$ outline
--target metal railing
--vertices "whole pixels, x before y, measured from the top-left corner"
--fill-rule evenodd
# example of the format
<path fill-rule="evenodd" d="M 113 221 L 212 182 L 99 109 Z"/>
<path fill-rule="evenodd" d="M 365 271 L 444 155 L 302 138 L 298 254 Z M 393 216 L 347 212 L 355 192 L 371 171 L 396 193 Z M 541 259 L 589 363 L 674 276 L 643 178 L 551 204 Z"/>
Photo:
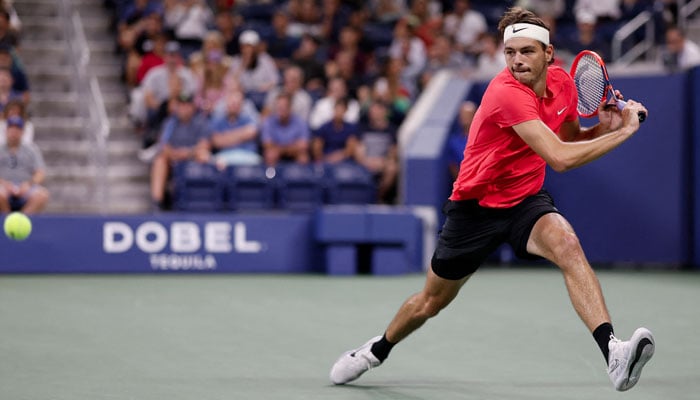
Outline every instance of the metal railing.
<path fill-rule="evenodd" d="M 93 200 L 98 204 L 98 208 L 101 212 L 108 210 L 109 189 L 107 172 L 108 168 L 108 161 L 107 142 L 111 129 L 98 79 L 89 67 L 90 59 L 90 51 L 80 15 L 77 11 L 73 11 L 71 0 L 62 0 L 61 13 L 61 20 L 66 21 L 71 20 L 70 24 L 64 24 L 66 32 L 66 39 L 69 45 L 69 55 L 74 72 L 72 85 L 77 94 L 77 102 L 78 114 L 83 122 L 83 139 L 89 141 L 93 146 L 89 159 L 94 183 Z"/>
<path fill-rule="evenodd" d="M 692 0 L 683 5 L 684 0 L 678 0 L 678 24 L 681 29 L 687 29 L 688 21 L 693 14 L 700 9 L 700 0 Z"/>
<path fill-rule="evenodd" d="M 649 60 L 655 56 L 655 26 L 652 12 L 644 11 L 639 14 L 616 31 L 613 36 L 611 54 L 612 62 L 618 65 L 628 65 L 642 58 Z M 629 49 L 625 51 L 623 49 L 625 42 L 629 40 L 634 40 L 633 36 L 641 30 L 639 29 L 644 29 L 644 37 L 637 43 Z"/>

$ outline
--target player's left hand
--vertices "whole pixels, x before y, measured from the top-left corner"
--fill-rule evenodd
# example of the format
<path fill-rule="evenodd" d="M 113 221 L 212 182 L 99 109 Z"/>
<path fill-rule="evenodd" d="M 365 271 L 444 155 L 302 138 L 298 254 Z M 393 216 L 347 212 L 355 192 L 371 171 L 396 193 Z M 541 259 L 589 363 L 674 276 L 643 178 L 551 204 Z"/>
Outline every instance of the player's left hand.
<path fill-rule="evenodd" d="M 620 128 L 622 125 L 622 120 L 621 111 L 617 107 L 613 101 L 611 102 L 603 100 L 599 106 L 598 113 L 599 125 L 603 132 L 610 132 Z M 621 100 L 625 99 L 619 90 L 615 90 L 615 96 Z"/>

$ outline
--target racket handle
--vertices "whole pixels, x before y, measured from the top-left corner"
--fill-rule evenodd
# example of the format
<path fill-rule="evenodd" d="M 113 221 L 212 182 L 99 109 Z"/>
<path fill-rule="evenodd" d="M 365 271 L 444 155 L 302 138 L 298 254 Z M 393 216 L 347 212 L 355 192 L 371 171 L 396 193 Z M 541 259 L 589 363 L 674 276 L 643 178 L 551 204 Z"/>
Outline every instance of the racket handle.
<path fill-rule="evenodd" d="M 626 103 L 625 101 L 617 99 L 616 104 L 618 108 L 620 111 L 625 107 Z M 647 114 L 641 111 L 639 112 L 638 113 L 638 119 L 640 123 L 644 122 L 646 118 Z"/>

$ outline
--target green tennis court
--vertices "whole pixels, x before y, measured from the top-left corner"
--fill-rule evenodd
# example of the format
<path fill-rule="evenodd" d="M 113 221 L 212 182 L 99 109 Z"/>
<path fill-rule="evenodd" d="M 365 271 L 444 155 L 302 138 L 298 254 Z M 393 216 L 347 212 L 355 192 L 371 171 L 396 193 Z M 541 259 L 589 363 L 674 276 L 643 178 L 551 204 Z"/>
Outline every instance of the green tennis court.
<path fill-rule="evenodd" d="M 385 364 L 349 386 L 333 387 L 328 380 L 329 367 L 341 353 L 381 333 L 400 303 L 423 285 L 423 276 L 378 277 L 374 276 L 336 277 L 309 275 L 200 275 L 0 276 L 0 399 L 102 400 L 123 399 L 213 400 L 252 399 L 558 399 L 696 399 L 700 390 L 700 343 L 695 336 L 700 329 L 700 274 L 680 272 L 599 271 L 599 275 L 618 336 L 626 339 L 639 324 L 654 331 L 658 346 L 638 385 L 626 394 L 615 392 L 608 379 L 600 351 L 571 308 L 559 271 L 553 268 L 524 268 L 502 269 L 493 267 L 481 269 L 447 310 L 397 347 Z"/>

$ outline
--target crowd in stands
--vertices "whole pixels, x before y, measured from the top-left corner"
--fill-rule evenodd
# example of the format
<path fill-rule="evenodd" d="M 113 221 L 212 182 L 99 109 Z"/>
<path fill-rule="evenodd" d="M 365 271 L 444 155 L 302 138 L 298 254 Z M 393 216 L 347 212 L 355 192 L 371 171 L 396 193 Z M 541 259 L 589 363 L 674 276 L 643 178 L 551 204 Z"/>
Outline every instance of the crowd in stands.
<path fill-rule="evenodd" d="M 222 169 L 232 165 L 263 165 L 274 169 L 279 163 L 324 163 L 355 162 L 371 172 L 377 185 L 377 203 L 396 203 L 396 183 L 400 175 L 396 131 L 424 88 L 439 71 L 449 69 L 487 81 L 504 68 L 501 42 L 495 27 L 505 8 L 517 5 L 533 10 L 550 23 L 553 41 L 563 64 L 583 48 L 597 50 L 606 60 L 610 59 L 609 41 L 617 28 L 647 9 L 657 18 L 660 41 L 670 41 L 662 61 L 671 68 L 683 68 L 697 64 L 697 52 L 675 26 L 677 1 L 631 0 L 524 0 L 511 1 L 423 0 L 106 0 L 114 12 L 117 47 L 124 58 L 124 79 L 130 90 L 130 115 L 143 138 L 142 159 L 152 161 L 152 198 L 156 207 L 164 207 L 168 178 L 175 162 L 187 160 L 213 164 Z M 463 110 L 467 119 L 475 105 L 470 105 Z"/>
<path fill-rule="evenodd" d="M 0 5 L 0 213 L 5 214 L 14 211 L 21 211 L 27 214 L 37 213 L 44 209 L 49 199 L 49 191 L 43 186 L 46 170 L 41 150 L 34 144 L 34 127 L 29 118 L 30 99 L 31 99 L 29 82 L 22 59 L 20 38 L 22 29 L 21 21 L 10 0 L 1 0 Z"/>

